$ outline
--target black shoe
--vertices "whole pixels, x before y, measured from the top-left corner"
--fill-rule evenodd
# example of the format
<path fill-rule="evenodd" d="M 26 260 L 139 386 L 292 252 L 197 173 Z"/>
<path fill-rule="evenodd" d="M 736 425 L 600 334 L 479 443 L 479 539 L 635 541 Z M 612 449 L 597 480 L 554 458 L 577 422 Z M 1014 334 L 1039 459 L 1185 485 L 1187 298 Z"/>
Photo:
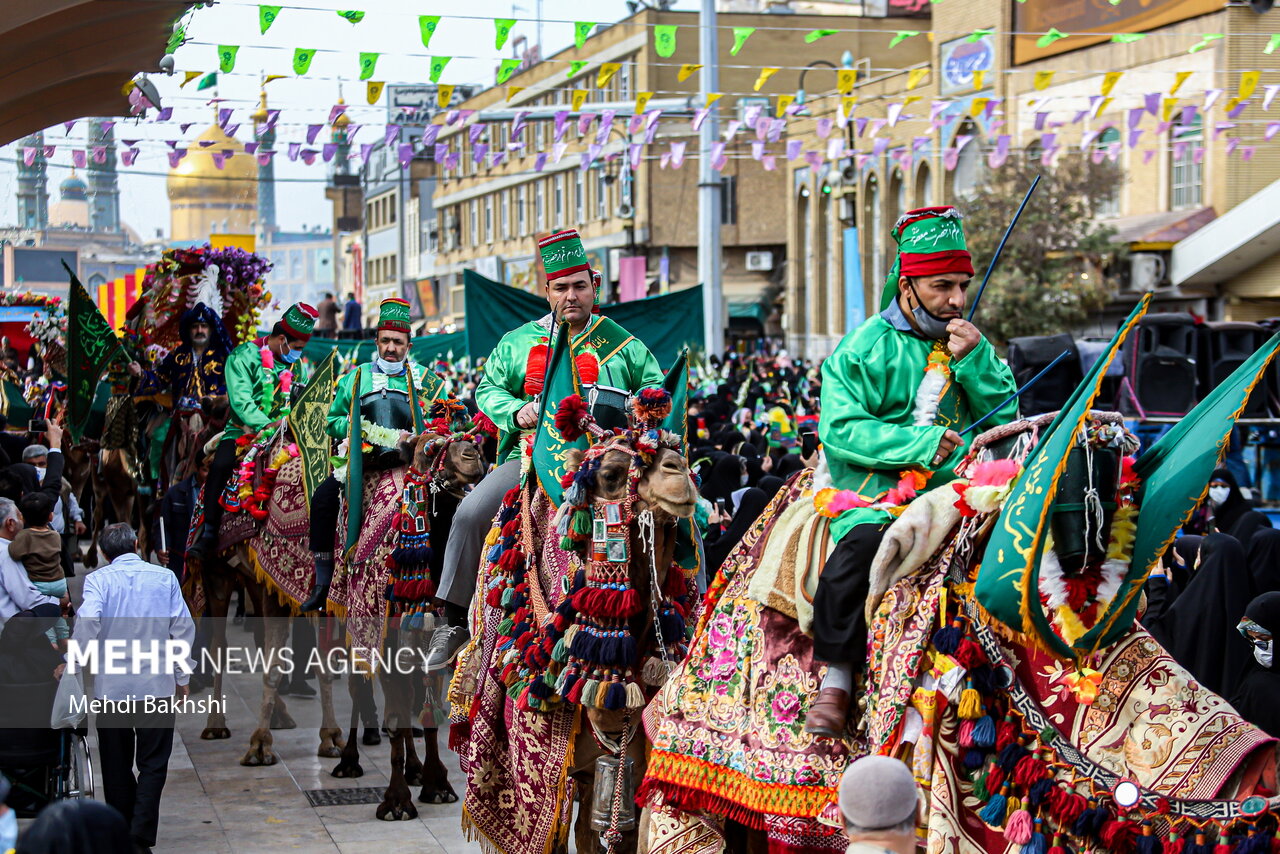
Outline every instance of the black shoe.
<path fill-rule="evenodd" d="M 381 744 L 382 739 L 378 731 L 377 727 L 372 727 L 366 726 L 363 733 L 362 742 L 365 746 L 375 746 Z"/>
<path fill-rule="evenodd" d="M 301 604 L 300 609 L 304 612 L 318 611 L 324 609 L 328 598 L 330 588 L 330 584 L 320 584 L 315 586 L 307 600 Z"/>

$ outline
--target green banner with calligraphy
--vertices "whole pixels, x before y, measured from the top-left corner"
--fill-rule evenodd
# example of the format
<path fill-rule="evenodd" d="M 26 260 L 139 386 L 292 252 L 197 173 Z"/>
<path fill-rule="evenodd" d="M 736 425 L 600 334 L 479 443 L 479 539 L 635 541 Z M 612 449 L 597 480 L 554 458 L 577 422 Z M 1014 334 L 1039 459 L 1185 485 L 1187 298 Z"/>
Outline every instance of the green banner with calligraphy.
<path fill-rule="evenodd" d="M 584 436 L 573 442 L 567 441 L 556 427 L 555 416 L 562 399 L 581 392 L 574 362 L 570 355 L 567 323 L 561 323 L 554 348 L 547 366 L 545 384 L 541 400 L 540 419 L 532 451 L 531 467 L 538 484 L 557 508 L 561 504 L 564 489 L 560 482 L 565 472 L 565 456 L 571 448 L 587 449 L 590 441 Z"/>
<path fill-rule="evenodd" d="M 97 306 L 76 275 L 64 261 L 63 265 L 70 277 L 70 292 L 68 316 L 68 375 L 67 424 L 73 440 L 80 441 L 92 411 L 94 396 L 103 372 L 107 365 L 121 350 L 120 342 Z"/>
<path fill-rule="evenodd" d="M 333 400 L 335 382 L 334 371 L 335 355 L 331 352 L 315 370 L 291 411 L 289 417 L 289 425 L 302 462 L 305 497 L 308 506 L 316 489 L 329 475 L 332 469 L 330 458 L 331 441 L 327 431 L 327 416 Z"/>

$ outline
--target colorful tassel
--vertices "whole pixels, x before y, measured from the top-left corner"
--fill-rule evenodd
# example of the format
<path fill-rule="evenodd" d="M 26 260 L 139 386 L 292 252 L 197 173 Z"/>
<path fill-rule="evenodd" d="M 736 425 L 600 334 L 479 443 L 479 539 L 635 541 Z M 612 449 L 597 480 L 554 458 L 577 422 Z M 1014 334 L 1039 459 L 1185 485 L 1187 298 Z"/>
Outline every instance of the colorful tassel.
<path fill-rule="evenodd" d="M 973 686 L 973 681 L 969 680 L 966 688 L 962 691 L 957 712 L 959 718 L 963 720 L 978 720 L 982 715 L 982 709 L 981 696 Z"/>
<path fill-rule="evenodd" d="M 974 746 L 989 749 L 994 747 L 996 743 L 996 727 L 993 719 L 988 715 L 983 715 L 973 726 L 971 737 Z"/>
<path fill-rule="evenodd" d="M 1029 812 L 1022 808 L 1020 799 L 1013 799 L 1014 811 L 1007 817 L 1004 833 L 1006 839 L 1012 844 L 1022 846 L 1027 845 L 1031 840 L 1034 830 L 1034 822 Z"/>
<path fill-rule="evenodd" d="M 1168 837 L 1164 842 L 1161 854 L 1184 854 L 1184 850 L 1186 843 L 1184 839 L 1175 831 L 1171 830 Z"/>
<path fill-rule="evenodd" d="M 958 647 L 960 641 L 963 637 L 963 621 L 956 617 L 949 626 L 937 630 L 933 637 L 933 646 L 941 653 L 945 655 L 952 655 Z"/>
<path fill-rule="evenodd" d="M 989 826 L 996 828 L 1002 827 L 1005 821 L 1006 810 L 1008 802 L 1007 792 L 1008 787 L 1006 783 L 1001 792 L 991 797 L 987 804 L 979 812 L 979 818 Z"/>
<path fill-rule="evenodd" d="M 1029 840 L 1022 848 L 1020 854 L 1046 854 L 1048 847 L 1046 838 L 1042 828 L 1043 823 L 1040 818 L 1036 818 L 1034 822 L 1034 831 Z"/>

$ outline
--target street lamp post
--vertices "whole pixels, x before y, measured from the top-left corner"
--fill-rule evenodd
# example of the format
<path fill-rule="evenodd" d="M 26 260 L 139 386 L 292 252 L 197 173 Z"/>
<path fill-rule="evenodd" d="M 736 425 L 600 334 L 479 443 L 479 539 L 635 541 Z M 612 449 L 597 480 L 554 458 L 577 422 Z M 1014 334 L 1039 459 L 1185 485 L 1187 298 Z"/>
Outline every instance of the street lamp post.
<path fill-rule="evenodd" d="M 722 315 L 720 176 L 711 163 L 711 151 L 719 132 L 717 108 L 713 105 L 701 127 L 699 143 L 700 151 L 699 174 L 699 231 L 698 272 L 703 291 L 704 325 L 704 346 L 707 354 L 722 353 L 724 348 L 724 326 Z M 718 90 L 718 43 L 715 0 L 702 0 L 699 17 L 700 39 L 700 91 L 703 108 L 707 107 L 710 96 Z"/>

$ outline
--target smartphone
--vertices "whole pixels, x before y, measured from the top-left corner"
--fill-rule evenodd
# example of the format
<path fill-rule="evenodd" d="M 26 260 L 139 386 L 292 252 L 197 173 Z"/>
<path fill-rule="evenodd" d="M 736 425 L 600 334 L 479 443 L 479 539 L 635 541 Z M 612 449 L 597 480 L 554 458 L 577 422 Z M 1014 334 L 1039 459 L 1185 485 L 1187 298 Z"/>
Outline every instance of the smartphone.
<path fill-rule="evenodd" d="M 727 518 L 729 515 L 726 501 L 722 498 L 718 498 L 716 501 L 717 510 L 720 515 Z"/>
<path fill-rule="evenodd" d="M 817 451 L 819 442 L 818 435 L 815 430 L 810 429 L 802 431 L 800 435 L 801 443 L 801 453 L 802 457 L 807 458 L 811 456 Z"/>
<path fill-rule="evenodd" d="M 32 419 L 29 423 L 28 431 L 31 433 L 44 433 L 47 429 L 47 419 Z"/>

